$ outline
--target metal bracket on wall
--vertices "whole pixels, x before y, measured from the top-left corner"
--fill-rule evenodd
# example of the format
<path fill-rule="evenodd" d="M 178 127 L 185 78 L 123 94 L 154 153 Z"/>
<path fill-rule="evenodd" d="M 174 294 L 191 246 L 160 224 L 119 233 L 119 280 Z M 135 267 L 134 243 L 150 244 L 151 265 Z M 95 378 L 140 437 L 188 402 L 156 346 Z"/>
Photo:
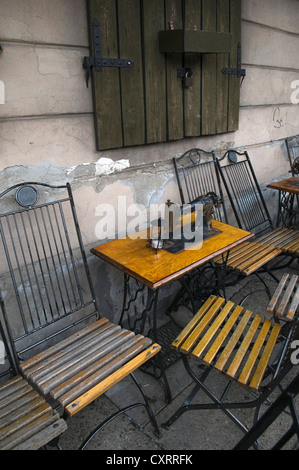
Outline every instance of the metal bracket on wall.
<path fill-rule="evenodd" d="M 101 34 L 99 21 L 95 17 L 93 24 L 93 38 L 94 52 L 94 56 L 84 57 L 83 67 L 86 69 L 86 86 L 88 87 L 89 80 L 91 67 L 95 67 L 95 71 L 101 71 L 103 67 L 113 67 L 124 68 L 133 67 L 134 62 L 128 59 L 114 58 L 102 58 L 101 41 Z"/>
<path fill-rule="evenodd" d="M 237 48 L 237 68 L 224 68 L 222 69 L 222 73 L 230 75 L 237 75 L 238 78 L 243 77 L 243 80 L 246 74 L 246 69 L 242 69 L 241 66 L 241 45 L 242 44 L 238 43 Z"/>

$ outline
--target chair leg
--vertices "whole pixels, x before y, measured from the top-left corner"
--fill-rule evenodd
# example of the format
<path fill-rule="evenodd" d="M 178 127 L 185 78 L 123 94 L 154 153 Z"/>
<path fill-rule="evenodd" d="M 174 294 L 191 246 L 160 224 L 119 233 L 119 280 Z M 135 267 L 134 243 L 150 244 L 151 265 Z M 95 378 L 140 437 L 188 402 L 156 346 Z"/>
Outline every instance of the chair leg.
<path fill-rule="evenodd" d="M 197 383 L 190 393 L 186 399 L 178 409 L 167 422 L 161 424 L 162 428 L 168 430 L 173 423 L 183 414 L 187 411 L 189 411 L 193 405 L 192 404 L 190 408 L 190 404 L 193 399 L 196 395 L 202 386 L 201 383 Z M 207 377 L 210 371 L 210 369 L 206 368 L 201 377 L 201 380 L 204 381 Z"/>
<path fill-rule="evenodd" d="M 144 403 L 136 403 L 123 408 L 119 410 L 103 421 L 95 428 L 79 447 L 78 450 L 84 450 L 90 442 L 102 429 L 114 419 L 122 414 L 135 408 L 143 406 L 147 411 L 150 420 L 154 428 L 154 434 L 159 438 L 163 437 L 159 428 L 154 414 L 147 397 L 141 385 L 133 373 L 129 374 L 137 386 L 141 393 L 144 399 Z"/>
<path fill-rule="evenodd" d="M 210 370 L 208 367 L 203 374 L 199 378 L 192 369 L 188 357 L 182 353 L 183 362 L 187 372 L 194 381 L 196 385 L 185 402 L 177 411 L 167 422 L 162 424 L 163 428 L 168 429 L 185 411 L 206 410 L 222 410 L 246 435 L 248 428 L 229 410 L 238 409 L 244 409 L 257 408 L 259 409 L 262 404 L 265 403 L 268 397 L 276 386 L 278 386 L 280 382 L 290 369 L 289 367 L 285 367 L 283 373 L 278 375 L 273 382 L 273 386 L 266 392 L 259 396 L 254 395 L 253 400 L 245 402 L 223 402 L 206 386 L 204 382 Z M 212 401 L 209 403 L 190 404 L 190 402 L 201 388 Z M 254 447 L 258 447 L 258 443 L 254 443 Z"/>

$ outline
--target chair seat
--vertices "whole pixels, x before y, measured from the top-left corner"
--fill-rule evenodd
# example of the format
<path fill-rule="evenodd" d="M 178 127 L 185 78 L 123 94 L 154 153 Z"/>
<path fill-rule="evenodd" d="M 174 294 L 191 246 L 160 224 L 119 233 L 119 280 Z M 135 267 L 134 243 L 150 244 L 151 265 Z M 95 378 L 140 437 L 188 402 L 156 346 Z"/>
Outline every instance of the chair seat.
<path fill-rule="evenodd" d="M 239 272 L 247 276 L 258 270 L 261 267 L 277 256 L 282 253 L 282 250 L 272 245 L 268 246 L 258 241 L 248 241 L 241 244 L 229 251 L 226 266 L 231 269 Z M 223 263 L 223 257 L 219 256 L 214 261 L 217 263 Z"/>
<path fill-rule="evenodd" d="M 57 437 L 66 430 L 67 426 L 65 422 L 59 415 L 21 376 L 16 376 L 11 379 L 0 384 L 0 450 L 37 450 Z"/>
<path fill-rule="evenodd" d="M 224 298 L 215 296 L 210 296 L 197 313 L 170 346 L 174 349 L 195 359 L 199 359 L 204 363 L 225 374 L 228 378 L 236 380 L 239 384 L 248 386 L 252 391 L 258 391 L 268 364 L 271 358 L 281 327 L 278 323 L 274 323 L 257 315 L 230 301 L 226 302 Z"/>
<path fill-rule="evenodd" d="M 299 302 L 299 276 L 286 273 L 282 277 L 266 310 L 270 314 L 275 317 L 283 319 L 287 321 L 291 321 L 293 320 L 297 310 Z"/>
<path fill-rule="evenodd" d="M 277 248 L 282 250 L 282 252 L 288 255 L 295 256 L 299 256 L 299 231 L 291 229 L 285 228 L 276 228 L 258 238 L 258 242 L 267 245 L 271 245 Z"/>
<path fill-rule="evenodd" d="M 60 403 L 69 415 L 74 414 L 106 391 L 112 386 L 136 369 L 146 361 L 159 352 L 160 346 L 152 343 L 150 339 L 127 330 L 103 317 L 102 318 L 52 347 L 24 362 L 20 366 L 23 375 L 39 389 L 44 396 L 48 395 Z"/>

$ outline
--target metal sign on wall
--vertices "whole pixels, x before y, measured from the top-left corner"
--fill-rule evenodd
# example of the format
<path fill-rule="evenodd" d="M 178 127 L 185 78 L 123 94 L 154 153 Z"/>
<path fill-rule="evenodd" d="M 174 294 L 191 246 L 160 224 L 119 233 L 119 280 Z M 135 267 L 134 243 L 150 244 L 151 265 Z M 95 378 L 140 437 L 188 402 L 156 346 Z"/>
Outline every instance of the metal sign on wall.
<path fill-rule="evenodd" d="M 233 71 L 240 69 L 239 54 L 241 15 L 241 0 L 125 0 L 88 0 L 88 14 L 91 56 L 86 58 L 87 78 L 90 71 L 93 90 L 94 109 L 97 149 L 99 150 L 177 140 L 186 137 L 218 134 L 233 131 L 238 128 L 239 112 L 240 74 Z M 95 23 L 100 36 L 95 33 Z M 102 66 L 96 67 L 96 62 Z"/>

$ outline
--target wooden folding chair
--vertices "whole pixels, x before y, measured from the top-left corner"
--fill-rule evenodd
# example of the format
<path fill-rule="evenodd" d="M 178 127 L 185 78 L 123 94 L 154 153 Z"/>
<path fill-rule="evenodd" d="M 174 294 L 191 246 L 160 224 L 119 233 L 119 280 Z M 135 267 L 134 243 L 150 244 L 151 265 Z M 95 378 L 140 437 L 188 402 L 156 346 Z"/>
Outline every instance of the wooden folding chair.
<path fill-rule="evenodd" d="M 186 370 L 195 383 L 194 388 L 184 402 L 169 420 L 161 426 L 167 429 L 184 413 L 188 411 L 214 409 L 220 409 L 246 434 L 248 430 L 248 423 L 243 423 L 234 410 L 249 409 L 255 409 L 253 424 L 257 421 L 262 406 L 277 387 L 281 387 L 282 381 L 294 365 L 291 358 L 293 340 L 297 341 L 299 337 L 299 326 L 298 315 L 285 326 L 282 321 L 278 322 L 276 317 L 267 318 L 262 314 L 256 314 L 219 296 L 210 296 L 192 319 L 173 342 L 171 346 L 174 350 L 180 352 Z M 215 370 L 227 379 L 222 395 L 214 390 L 213 384 L 207 385 L 206 381 L 208 374 Z M 234 394 L 229 398 L 230 389 L 234 384 L 247 390 L 249 395 L 238 402 Z M 192 402 L 201 390 L 209 397 L 210 402 L 198 403 Z M 204 370 L 197 367 L 198 362 L 205 366 Z"/>
<path fill-rule="evenodd" d="M 19 375 L 14 364 L 9 346 L 4 333 L 2 324 L 0 321 L 0 331 L 1 347 L 0 367 L 2 370 L 0 384 L 0 450 L 36 450 L 41 448 L 56 440 L 67 428 L 66 422 L 59 415 L 31 385 Z M 13 376 L 8 379 L 3 379 L 6 375 Z M 3 301 L 1 299 L 1 307 L 4 309 Z"/>
<path fill-rule="evenodd" d="M 6 211 L 0 215 L 0 230 L 3 249 L 2 258 L 7 260 L 8 270 L 12 284 L 4 289 L 13 289 L 15 303 L 9 301 L 5 322 L 14 351 L 14 356 L 21 374 L 45 397 L 51 400 L 64 417 L 72 416 L 127 376 L 131 376 L 144 398 L 144 402 L 133 404 L 123 409 L 122 413 L 133 406 L 144 406 L 157 434 L 160 432 L 150 405 L 141 385 L 133 372 L 159 352 L 160 346 L 147 338 L 127 330 L 100 316 L 83 245 L 70 185 L 56 187 L 37 183 L 22 183 L 9 188 L 0 195 L 0 202 Z"/>
<path fill-rule="evenodd" d="M 232 207 L 236 222 L 240 228 L 250 231 L 256 234 L 256 241 L 259 245 L 264 246 L 278 250 L 280 254 L 285 255 L 291 262 L 299 256 L 299 231 L 285 228 L 274 228 L 270 215 L 248 154 L 247 152 L 239 152 L 235 150 L 229 150 L 221 158 L 217 158 L 217 166 L 226 191 Z M 246 258 L 251 259 L 251 254 Z"/>
<path fill-rule="evenodd" d="M 215 210 L 213 217 L 218 220 L 223 222 L 228 223 L 228 211 L 226 206 L 219 173 L 217 169 L 215 152 L 207 152 L 200 149 L 191 149 L 180 156 L 173 159 L 178 186 L 182 204 L 187 204 L 208 193 L 214 193 L 219 196 L 222 203 Z M 281 253 L 281 249 L 271 246 L 267 246 L 254 240 L 243 243 L 229 252 L 214 259 L 214 266 L 222 267 L 225 259 L 226 274 L 230 273 L 233 278 L 230 282 L 227 278 L 225 285 L 235 285 L 239 280 L 254 273 L 264 285 L 270 298 L 271 294 L 268 286 L 266 282 L 260 274 L 261 269 L 267 272 L 278 282 L 278 280 L 268 267 L 268 263 L 275 258 Z"/>

